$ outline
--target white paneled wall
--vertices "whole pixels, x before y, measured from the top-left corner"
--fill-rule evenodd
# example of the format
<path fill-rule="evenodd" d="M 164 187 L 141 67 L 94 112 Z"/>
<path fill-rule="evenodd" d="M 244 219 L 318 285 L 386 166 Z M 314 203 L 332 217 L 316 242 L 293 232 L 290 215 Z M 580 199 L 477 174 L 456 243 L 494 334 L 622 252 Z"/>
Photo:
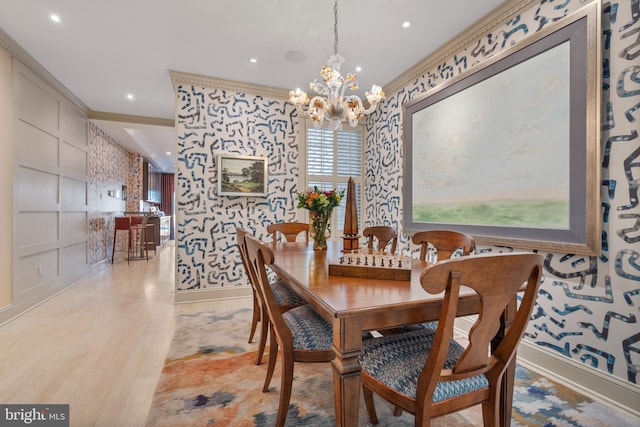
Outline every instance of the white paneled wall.
<path fill-rule="evenodd" d="M 14 61 L 13 68 L 13 177 L 13 215 L 15 227 L 13 254 L 12 300 L 9 307 L 0 308 L 0 323 L 38 303 L 89 273 L 88 252 L 88 121 L 85 112 L 74 105 L 18 61 Z"/>

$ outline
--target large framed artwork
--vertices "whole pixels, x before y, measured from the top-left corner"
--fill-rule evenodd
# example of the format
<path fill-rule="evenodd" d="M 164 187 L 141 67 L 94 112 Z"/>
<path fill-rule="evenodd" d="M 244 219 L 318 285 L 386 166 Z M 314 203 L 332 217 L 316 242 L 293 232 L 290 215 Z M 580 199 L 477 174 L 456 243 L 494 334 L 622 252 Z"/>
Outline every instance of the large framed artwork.
<path fill-rule="evenodd" d="M 598 253 L 600 240 L 599 201 L 599 126 L 600 60 L 599 1 L 593 3 L 535 35 L 425 95 L 404 105 L 404 230 L 409 234 L 428 229 L 453 229 L 473 235 L 478 243 L 557 252 L 594 255 Z"/>
<path fill-rule="evenodd" d="M 250 156 L 242 156 L 218 155 L 217 159 L 218 167 L 218 195 L 233 196 L 267 196 L 268 170 L 268 158 L 264 157 Z"/>

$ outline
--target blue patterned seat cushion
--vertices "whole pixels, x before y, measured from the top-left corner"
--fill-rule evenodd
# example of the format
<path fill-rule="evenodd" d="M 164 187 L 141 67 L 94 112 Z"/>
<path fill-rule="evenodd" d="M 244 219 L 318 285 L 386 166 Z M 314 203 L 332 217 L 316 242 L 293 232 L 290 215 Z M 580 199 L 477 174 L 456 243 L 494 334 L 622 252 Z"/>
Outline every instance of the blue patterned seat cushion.
<path fill-rule="evenodd" d="M 306 301 L 296 293 L 283 281 L 279 278 L 277 278 L 271 282 L 271 286 L 276 302 L 279 306 L 293 306 L 302 305 L 306 304 Z"/>
<path fill-rule="evenodd" d="M 360 362 L 362 370 L 386 385 L 411 398 L 416 399 L 417 382 L 432 346 L 435 331 L 428 329 L 420 329 L 412 331 L 391 335 L 364 341 Z M 477 390 L 488 387 L 488 381 L 484 375 L 479 375 L 468 379 L 445 382 L 439 382 L 436 387 L 432 401 L 437 402 Z M 443 369 L 451 369 L 462 354 L 464 349 L 461 345 L 452 339 Z"/>
<path fill-rule="evenodd" d="M 304 305 L 291 309 L 283 314 L 283 319 L 291 331 L 293 336 L 293 344 L 294 350 L 332 350 L 332 325 L 327 321 L 308 305 Z M 363 342 L 369 339 L 373 339 L 373 335 L 367 331 L 363 331 L 362 336 Z"/>
<path fill-rule="evenodd" d="M 293 346 L 294 350 L 332 350 L 332 325 L 327 321 L 308 305 L 303 305 L 292 309 L 284 313 L 283 316 L 285 322 L 291 331 L 293 336 Z"/>

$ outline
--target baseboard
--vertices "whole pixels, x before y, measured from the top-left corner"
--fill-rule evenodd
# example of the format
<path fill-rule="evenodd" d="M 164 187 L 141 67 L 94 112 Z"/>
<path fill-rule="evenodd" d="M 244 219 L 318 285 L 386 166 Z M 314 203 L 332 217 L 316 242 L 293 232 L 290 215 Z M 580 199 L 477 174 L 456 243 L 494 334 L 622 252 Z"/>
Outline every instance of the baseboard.
<path fill-rule="evenodd" d="M 593 399 L 612 406 L 633 416 L 640 417 L 640 387 L 630 383 L 625 382 L 617 377 L 603 373 L 571 359 L 554 353 L 544 348 L 524 340 L 522 340 L 518 348 L 517 359 L 520 364 L 553 380 Z M 456 322 L 456 327 L 467 332 L 471 326 L 471 319 L 459 318 Z"/>
<path fill-rule="evenodd" d="M 519 346 L 517 358 L 522 365 L 550 378 L 555 381 L 573 389 L 589 397 L 615 407 L 633 416 L 640 417 L 640 387 L 630 383 L 625 382 L 617 377 L 606 374 L 563 356 L 555 354 L 547 349 L 523 340 Z"/>
<path fill-rule="evenodd" d="M 177 291 L 174 295 L 174 303 L 189 303 L 216 300 L 250 297 L 252 294 L 251 288 L 247 286 L 245 287 L 240 287 L 228 289 L 215 289 L 191 291 Z"/>
<path fill-rule="evenodd" d="M 0 327 L 9 322 L 32 310 L 47 301 L 74 285 L 94 275 L 101 270 L 105 268 L 104 264 L 99 263 L 88 267 L 81 275 L 76 275 L 65 278 L 65 281 L 60 281 L 49 287 L 45 288 L 40 292 L 29 299 L 16 303 L 12 303 L 4 307 L 0 308 Z"/>

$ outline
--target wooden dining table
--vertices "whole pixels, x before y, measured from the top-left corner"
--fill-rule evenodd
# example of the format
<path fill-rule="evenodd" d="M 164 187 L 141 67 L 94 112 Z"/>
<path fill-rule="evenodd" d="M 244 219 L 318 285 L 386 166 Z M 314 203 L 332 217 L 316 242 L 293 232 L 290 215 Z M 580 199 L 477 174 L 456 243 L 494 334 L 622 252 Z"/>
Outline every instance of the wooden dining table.
<path fill-rule="evenodd" d="M 443 294 L 436 295 L 427 293 L 420 284 L 420 274 L 429 264 L 417 259 L 412 259 L 411 280 L 397 280 L 386 278 L 365 278 L 329 274 L 329 264 L 339 264 L 340 257 L 344 256 L 341 241 L 329 241 L 327 250 L 314 250 L 312 244 L 302 242 L 278 243 L 273 245 L 275 259 L 271 269 L 333 325 L 333 347 L 336 357 L 332 360 L 336 426 L 357 426 L 361 387 L 359 357 L 361 351 L 363 331 L 380 330 L 419 322 L 437 320 L 442 306 Z M 510 422 L 515 366 L 515 358 L 504 377 L 501 395 L 501 426 L 509 426 Z M 476 315 L 480 308 L 479 300 L 474 291 L 464 287 L 459 302 L 457 316 Z M 492 345 L 497 345 L 515 316 L 516 302 L 515 298 L 503 315 L 502 326 Z"/>

